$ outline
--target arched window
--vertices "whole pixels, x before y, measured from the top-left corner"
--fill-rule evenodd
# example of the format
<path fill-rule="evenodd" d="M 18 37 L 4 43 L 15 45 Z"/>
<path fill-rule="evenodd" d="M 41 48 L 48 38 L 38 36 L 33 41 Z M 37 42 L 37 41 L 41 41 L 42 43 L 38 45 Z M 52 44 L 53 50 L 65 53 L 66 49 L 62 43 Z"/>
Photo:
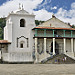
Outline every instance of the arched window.
<path fill-rule="evenodd" d="M 20 44 L 20 48 L 24 48 L 24 41 L 21 41 Z"/>
<path fill-rule="evenodd" d="M 20 27 L 25 27 L 25 21 L 26 20 L 22 19 L 20 21 Z"/>
<path fill-rule="evenodd" d="M 21 43 L 20 46 L 20 48 L 23 48 L 23 43 Z"/>

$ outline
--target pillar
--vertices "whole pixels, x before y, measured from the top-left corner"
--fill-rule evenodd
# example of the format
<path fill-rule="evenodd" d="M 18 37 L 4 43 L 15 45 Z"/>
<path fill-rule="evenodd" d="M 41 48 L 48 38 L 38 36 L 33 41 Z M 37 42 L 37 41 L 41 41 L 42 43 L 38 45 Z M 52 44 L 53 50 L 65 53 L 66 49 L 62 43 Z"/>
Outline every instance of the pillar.
<path fill-rule="evenodd" d="M 44 52 L 46 58 L 46 38 L 44 38 Z"/>
<path fill-rule="evenodd" d="M 55 38 L 53 38 L 53 56 L 55 53 Z"/>
<path fill-rule="evenodd" d="M 73 38 L 71 38 L 71 48 L 72 54 L 74 52 L 73 49 Z"/>
<path fill-rule="evenodd" d="M 38 57 L 37 46 L 37 38 L 35 38 L 35 55 L 36 59 L 35 62 L 38 62 Z"/>
<path fill-rule="evenodd" d="M 71 37 L 73 37 L 73 33 L 72 32 L 74 31 L 71 31 Z"/>
<path fill-rule="evenodd" d="M 65 36 L 65 30 L 63 30 L 64 32 L 64 38 Z"/>
<path fill-rule="evenodd" d="M 64 38 L 64 53 L 66 53 L 66 38 Z"/>
<path fill-rule="evenodd" d="M 54 36 L 54 31 L 56 30 L 53 30 L 53 38 Z"/>
<path fill-rule="evenodd" d="M 44 37 L 46 37 L 46 29 L 44 29 Z"/>
<path fill-rule="evenodd" d="M 37 31 L 39 29 L 35 29 L 35 36 L 39 35 L 37 33 Z"/>

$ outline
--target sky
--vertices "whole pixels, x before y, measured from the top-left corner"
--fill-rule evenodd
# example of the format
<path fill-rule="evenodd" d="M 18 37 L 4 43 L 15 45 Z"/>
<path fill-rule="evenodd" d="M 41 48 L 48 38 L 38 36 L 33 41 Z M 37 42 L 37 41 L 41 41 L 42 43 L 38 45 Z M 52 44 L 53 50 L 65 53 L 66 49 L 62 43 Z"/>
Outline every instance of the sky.
<path fill-rule="evenodd" d="M 22 6 L 22 3 L 24 5 L 24 9 L 30 13 L 34 13 L 36 15 L 35 18 L 36 20 L 40 20 L 45 21 L 51 18 L 52 17 L 52 13 L 53 14 L 59 19 L 64 22 L 69 23 L 72 25 L 75 24 L 75 0 L 0 0 L 0 17 L 4 17 L 5 15 L 5 17 L 12 11 L 14 11 L 18 9 L 19 8 L 19 4 L 20 2 Z"/>

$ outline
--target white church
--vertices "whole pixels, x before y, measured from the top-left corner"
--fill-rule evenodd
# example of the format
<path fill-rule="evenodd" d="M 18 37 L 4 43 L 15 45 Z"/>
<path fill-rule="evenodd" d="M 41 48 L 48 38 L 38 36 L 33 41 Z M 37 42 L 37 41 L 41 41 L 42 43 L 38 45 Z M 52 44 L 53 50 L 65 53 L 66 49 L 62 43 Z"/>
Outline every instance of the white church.
<path fill-rule="evenodd" d="M 4 40 L 0 40 L 0 59 L 4 62 L 13 62 L 11 63 L 20 62 L 36 62 L 36 63 L 40 62 L 48 57 L 52 56 L 50 55 L 60 54 L 64 54 L 72 58 L 73 59 L 75 59 L 75 29 L 74 29 L 69 25 L 61 21 L 53 15 L 52 14 L 52 18 L 37 26 L 35 24 L 35 15 L 33 14 L 29 14 L 23 7 L 21 8 L 15 12 L 13 11 L 7 16 L 6 21 L 6 26 L 4 28 Z"/>

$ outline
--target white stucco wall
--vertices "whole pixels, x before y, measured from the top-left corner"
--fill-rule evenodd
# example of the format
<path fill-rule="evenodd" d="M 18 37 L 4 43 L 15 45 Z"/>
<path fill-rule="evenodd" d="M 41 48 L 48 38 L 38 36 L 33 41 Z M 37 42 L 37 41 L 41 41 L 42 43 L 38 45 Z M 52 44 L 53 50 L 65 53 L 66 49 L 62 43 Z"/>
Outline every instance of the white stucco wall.
<path fill-rule="evenodd" d="M 9 54 L 15 52 L 15 55 L 14 56 L 18 54 L 19 53 L 28 52 L 32 54 L 33 50 L 34 42 L 33 36 L 34 38 L 34 31 L 31 30 L 35 27 L 35 15 L 25 14 L 21 12 L 23 11 L 20 12 L 16 14 L 14 14 L 14 13 L 9 15 L 7 18 L 6 27 L 4 29 L 4 40 L 7 40 L 12 43 L 8 45 L 8 52 Z M 23 19 L 25 20 L 25 27 L 20 27 L 20 20 Z M 20 48 L 20 42 L 23 41 L 24 41 L 23 48 Z M 18 39 L 18 48 L 17 45 L 17 37 Z M 28 48 L 27 45 L 27 37 L 28 39 Z M 32 55 L 31 56 L 32 58 Z"/>
<path fill-rule="evenodd" d="M 33 41 L 31 40 L 30 39 L 34 37 L 30 37 L 34 35 L 35 34 L 31 33 L 32 28 L 35 26 L 34 19 L 35 21 L 34 16 L 29 16 L 31 17 L 27 16 L 23 16 L 25 17 L 21 16 L 13 15 L 12 20 L 13 24 L 12 29 L 13 27 L 12 32 L 12 38 L 13 42 L 12 40 L 13 52 L 15 50 L 19 50 L 21 49 L 16 47 L 17 43 L 16 44 L 17 38 L 18 38 L 22 36 L 24 36 L 24 37 L 29 39 L 29 40 L 30 41 L 28 42 Z M 24 27 L 20 27 L 20 19 L 23 19 L 21 18 L 25 19 L 26 22 L 26 26 Z M 25 51 L 29 51 L 30 50 L 30 46 L 33 46 L 29 43 L 29 47 L 28 50 Z M 15 21 L 15 19 L 16 19 L 16 20 Z M 31 20 L 30 21 L 30 19 L 31 19 Z"/>

